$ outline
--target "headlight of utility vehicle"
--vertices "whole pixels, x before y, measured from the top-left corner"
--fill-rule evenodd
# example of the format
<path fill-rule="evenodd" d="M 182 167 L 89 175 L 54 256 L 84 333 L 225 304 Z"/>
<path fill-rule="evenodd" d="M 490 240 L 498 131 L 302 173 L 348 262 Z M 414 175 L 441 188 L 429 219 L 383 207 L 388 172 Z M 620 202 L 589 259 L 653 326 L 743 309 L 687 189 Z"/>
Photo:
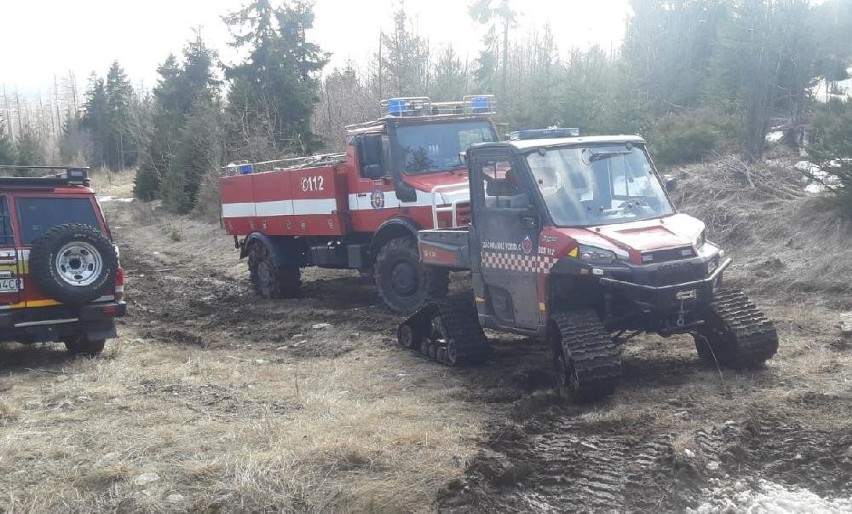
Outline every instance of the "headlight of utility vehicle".
<path fill-rule="evenodd" d="M 699 233 L 699 234 L 696 239 L 693 243 L 695 248 L 697 249 L 701 249 L 704 245 L 706 241 L 706 228 Z"/>
<path fill-rule="evenodd" d="M 578 247 L 578 256 L 580 260 L 593 264 L 607 264 L 613 262 L 616 258 L 615 252 L 591 246 L 580 244 Z"/>

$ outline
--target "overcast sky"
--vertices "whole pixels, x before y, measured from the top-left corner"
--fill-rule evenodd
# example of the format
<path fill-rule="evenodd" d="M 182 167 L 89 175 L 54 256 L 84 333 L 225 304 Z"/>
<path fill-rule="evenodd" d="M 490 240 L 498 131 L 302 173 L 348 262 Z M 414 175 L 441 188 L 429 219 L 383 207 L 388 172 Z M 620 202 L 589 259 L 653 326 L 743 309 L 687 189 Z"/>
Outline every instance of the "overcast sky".
<path fill-rule="evenodd" d="M 52 88 L 54 75 L 65 76 L 72 70 L 83 88 L 92 70 L 104 76 L 111 62 L 117 59 L 135 84 L 150 88 L 156 84 L 156 67 L 171 53 L 179 54 L 187 39 L 193 38 L 193 27 L 201 27 L 203 37 L 226 61 L 235 57 L 227 47 L 229 36 L 220 16 L 240 7 L 245 0 L 2 0 L 2 17 L 0 21 L 0 82 L 8 91 L 16 89 L 29 95 Z M 608 49 L 620 43 L 629 11 L 628 0 L 513 0 L 513 8 L 521 13 L 519 31 L 539 30 L 549 21 L 561 53 L 573 47 L 585 48 L 596 42 Z M 399 0 L 317 0 L 315 4 L 315 25 L 308 37 L 333 55 L 327 71 L 351 59 L 361 66 L 378 47 L 379 31 L 392 28 L 392 13 Z M 418 32 L 429 39 L 433 48 L 451 44 L 463 58 L 475 59 L 482 33 L 466 12 L 470 0 L 405 0 L 405 8 Z"/>

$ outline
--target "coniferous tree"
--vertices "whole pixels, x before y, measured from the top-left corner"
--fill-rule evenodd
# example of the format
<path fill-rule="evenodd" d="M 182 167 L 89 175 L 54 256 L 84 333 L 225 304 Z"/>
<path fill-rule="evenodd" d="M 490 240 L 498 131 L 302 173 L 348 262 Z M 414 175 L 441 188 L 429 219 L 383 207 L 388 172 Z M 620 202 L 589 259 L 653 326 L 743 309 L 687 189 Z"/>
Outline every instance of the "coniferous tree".
<path fill-rule="evenodd" d="M 469 86 L 469 76 L 466 64 L 462 62 L 451 46 L 447 46 L 438 57 L 437 61 L 434 65 L 435 73 L 429 91 L 430 98 L 434 101 L 455 101 L 459 100 L 467 93 Z"/>
<path fill-rule="evenodd" d="M 270 0 L 254 0 L 245 8 L 224 18 L 233 36 L 232 46 L 249 54 L 244 62 L 226 68 L 226 76 L 231 82 L 228 94 L 228 110 L 231 120 L 228 141 L 233 153 L 241 158 L 269 157 L 286 152 L 303 154 L 310 153 L 319 147 L 320 140 L 311 130 L 310 122 L 317 101 L 318 75 L 328 60 L 327 56 L 317 45 L 307 41 L 306 33 L 313 25 L 314 16 L 311 3 L 300 0 L 293 0 L 280 7 L 273 7 Z M 258 148 L 257 141 L 265 141 L 264 149 Z M 267 155 L 257 155 L 258 150 Z"/>
<path fill-rule="evenodd" d="M 136 142 L 130 127 L 131 112 L 136 101 L 135 94 L 126 74 L 116 60 L 111 65 L 106 77 L 105 90 L 107 106 L 106 165 L 111 169 L 120 169 L 131 166 L 135 163 L 137 156 Z"/>
<path fill-rule="evenodd" d="M 393 15 L 393 31 L 387 34 L 381 34 L 382 48 L 382 54 L 378 56 L 381 75 L 377 79 L 381 81 L 382 97 L 411 97 L 424 96 L 429 87 L 429 52 L 427 42 L 413 31 L 409 26 L 408 16 L 402 3 Z"/>

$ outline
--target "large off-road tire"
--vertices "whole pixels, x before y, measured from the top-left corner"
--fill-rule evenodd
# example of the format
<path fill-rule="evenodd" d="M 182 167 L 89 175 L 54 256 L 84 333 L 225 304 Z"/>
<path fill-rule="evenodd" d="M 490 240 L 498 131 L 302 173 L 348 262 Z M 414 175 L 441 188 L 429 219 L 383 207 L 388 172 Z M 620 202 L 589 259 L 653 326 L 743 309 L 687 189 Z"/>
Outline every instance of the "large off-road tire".
<path fill-rule="evenodd" d="M 379 294 L 382 299 L 391 310 L 400 313 L 411 313 L 426 304 L 427 300 L 445 297 L 448 291 L 449 277 L 447 270 L 421 264 L 415 237 L 407 236 L 393 239 L 383 246 L 377 255 L 374 273 Z"/>
<path fill-rule="evenodd" d="M 29 274 L 44 294 L 60 302 L 75 305 L 85 304 L 114 291 L 118 260 L 113 244 L 96 229 L 86 224 L 64 224 L 52 228 L 46 231 L 43 236 L 32 245 L 29 260 Z"/>
<path fill-rule="evenodd" d="M 553 350 L 560 394 L 570 400 L 579 403 L 596 401 L 611 395 L 615 390 L 620 380 L 622 371 L 620 349 L 606 330 L 594 311 L 576 311 L 553 314 L 554 327 L 551 332 Z"/>
<path fill-rule="evenodd" d="M 729 368 L 755 368 L 763 364 L 778 351 L 778 336 L 773 324 L 747 297 L 742 291 L 735 289 L 721 289 L 716 291 L 714 300 L 705 317 L 705 324 L 693 336 L 699 357 L 705 362 Z"/>
<path fill-rule="evenodd" d="M 63 341 L 69 353 L 76 356 L 88 356 L 93 357 L 98 355 L 104 350 L 106 339 L 91 340 L 77 336 L 79 337 L 68 338 Z"/>
<path fill-rule="evenodd" d="M 266 246 L 260 242 L 255 242 L 250 245 L 248 256 L 248 262 L 251 283 L 256 293 L 263 298 L 296 298 L 301 296 L 301 278 L 300 267 L 296 264 L 289 264 L 282 266 L 276 266 L 272 257 Z"/>

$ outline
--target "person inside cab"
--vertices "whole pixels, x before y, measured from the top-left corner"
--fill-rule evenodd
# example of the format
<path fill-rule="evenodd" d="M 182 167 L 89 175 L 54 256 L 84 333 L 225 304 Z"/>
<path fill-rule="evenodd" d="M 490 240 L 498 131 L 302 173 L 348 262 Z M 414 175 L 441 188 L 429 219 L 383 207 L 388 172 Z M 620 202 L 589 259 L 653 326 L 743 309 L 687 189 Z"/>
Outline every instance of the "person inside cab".
<path fill-rule="evenodd" d="M 584 211 L 579 192 L 573 189 L 572 185 L 583 179 L 583 177 L 566 177 L 551 166 L 542 165 L 531 168 L 534 178 L 548 209 L 555 220 L 559 220 L 563 225 L 566 220 L 573 224 L 579 224 L 584 218 Z"/>

